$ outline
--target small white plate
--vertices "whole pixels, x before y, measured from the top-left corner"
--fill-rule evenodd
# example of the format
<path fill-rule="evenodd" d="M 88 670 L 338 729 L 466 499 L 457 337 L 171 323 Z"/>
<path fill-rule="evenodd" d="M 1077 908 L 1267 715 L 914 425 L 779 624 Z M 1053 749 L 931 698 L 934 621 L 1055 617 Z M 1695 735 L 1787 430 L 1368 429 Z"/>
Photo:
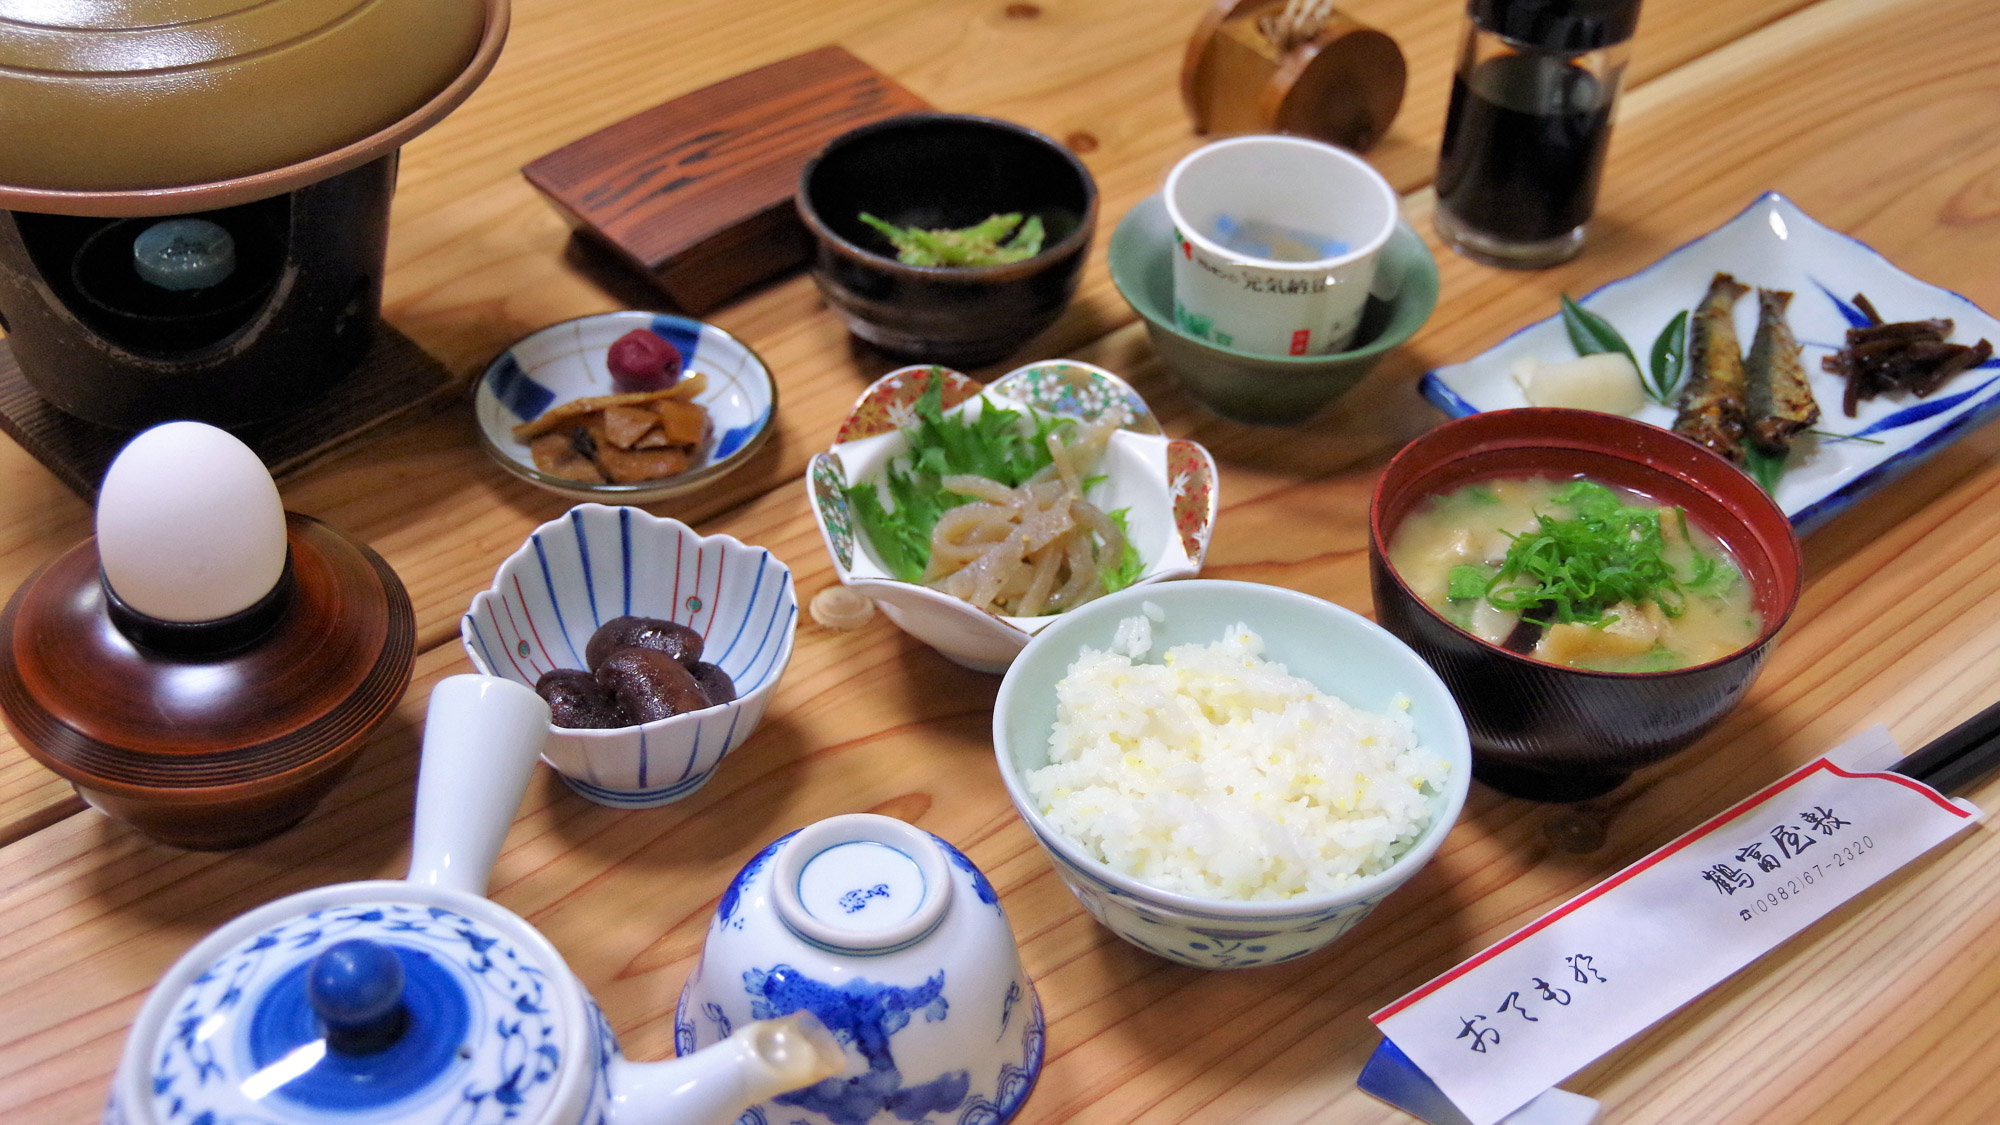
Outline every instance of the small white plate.
<path fill-rule="evenodd" d="M 637 311 L 623 311 L 587 316 L 549 326 L 518 341 L 491 362 L 476 386 L 474 406 L 484 446 L 503 468 L 550 491 L 571 499 L 616 504 L 646 503 L 686 493 L 725 475 L 748 459 L 769 438 L 777 392 L 768 368 L 751 349 L 718 327 L 683 317 Z M 692 400 L 708 412 L 711 430 L 686 471 L 668 478 L 624 484 L 593 484 L 554 477 L 535 468 L 527 443 L 514 439 L 512 429 L 558 404 L 578 398 L 616 393 L 605 359 L 612 342 L 634 329 L 649 329 L 679 350 L 688 372 L 705 372 L 709 385 Z"/>
<path fill-rule="evenodd" d="M 1802 535 L 1951 442 L 2000 409 L 2000 357 L 1959 375 L 1927 399 L 1881 397 L 1859 403 L 1854 419 L 1842 413 L 1843 380 L 1822 370 L 1821 359 L 1840 348 L 1846 328 L 1866 322 L 1850 302 L 1860 292 L 1889 321 L 1948 318 L 1954 322 L 1953 341 L 1969 344 L 1983 337 L 2000 345 L 2000 322 L 1962 296 L 1912 278 L 1864 244 L 1817 222 L 1780 194 L 1768 192 L 1723 226 L 1677 249 L 1639 272 L 1606 285 L 1579 301 L 1618 329 L 1645 367 L 1653 341 L 1676 312 L 1695 308 L 1715 272 L 1728 272 L 1747 285 L 1789 290 L 1795 294 L 1787 313 L 1823 413 L 1817 431 L 1868 438 L 1874 442 L 1825 437 L 1795 449 L 1774 496 Z M 1431 371 L 1420 384 L 1427 399 L 1452 417 L 1527 405 L 1510 369 L 1523 356 L 1551 362 L 1576 355 L 1558 314 L 1521 330 L 1472 360 Z M 1738 337 L 1746 348 L 1756 327 L 1756 302 L 1747 296 L 1735 308 Z M 1651 402 L 1635 418 L 1669 428 L 1676 412 Z"/>

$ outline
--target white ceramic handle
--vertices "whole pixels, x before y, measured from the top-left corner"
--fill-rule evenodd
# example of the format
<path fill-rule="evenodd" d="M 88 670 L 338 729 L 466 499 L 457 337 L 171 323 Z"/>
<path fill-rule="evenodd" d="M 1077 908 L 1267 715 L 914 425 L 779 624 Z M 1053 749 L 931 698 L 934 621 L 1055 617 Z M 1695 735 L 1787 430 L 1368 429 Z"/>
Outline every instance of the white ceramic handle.
<path fill-rule="evenodd" d="M 423 741 L 409 882 L 483 896 L 494 863 L 548 735 L 550 716 L 548 706 L 532 689 L 502 678 L 467 674 L 447 678 L 435 685 L 430 698 Z"/>

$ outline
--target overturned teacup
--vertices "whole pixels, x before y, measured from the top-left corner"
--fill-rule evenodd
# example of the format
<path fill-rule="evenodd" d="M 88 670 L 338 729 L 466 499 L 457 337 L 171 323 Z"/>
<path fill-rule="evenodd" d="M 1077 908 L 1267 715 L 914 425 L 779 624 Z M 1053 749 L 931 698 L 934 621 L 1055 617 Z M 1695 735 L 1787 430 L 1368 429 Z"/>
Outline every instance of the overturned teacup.
<path fill-rule="evenodd" d="M 752 858 L 723 893 L 698 965 L 683 990 L 675 1020 L 676 1050 L 684 1054 L 711 1047 L 745 1023 L 805 1011 L 819 1018 L 845 1046 L 848 1064 L 842 1073 L 762 1103 L 760 1121 L 833 1125 L 880 1120 L 976 1121 L 1001 1125 L 1020 1110 L 1040 1073 L 1044 1043 L 1043 1014 L 993 887 L 969 859 L 946 841 L 904 822 L 875 814 L 851 814 L 823 820 L 777 840 Z"/>
<path fill-rule="evenodd" d="M 1376 258 L 1394 231 L 1398 217 L 1397 198 L 1387 181 L 1362 159 L 1336 146 L 1292 136 L 1252 135 L 1214 142 L 1183 158 L 1170 173 L 1162 196 L 1174 227 L 1174 315 L 1177 326 L 1205 340 L 1247 352 L 1271 355 L 1323 354 L 1345 348 L 1354 337 L 1376 276 Z"/>

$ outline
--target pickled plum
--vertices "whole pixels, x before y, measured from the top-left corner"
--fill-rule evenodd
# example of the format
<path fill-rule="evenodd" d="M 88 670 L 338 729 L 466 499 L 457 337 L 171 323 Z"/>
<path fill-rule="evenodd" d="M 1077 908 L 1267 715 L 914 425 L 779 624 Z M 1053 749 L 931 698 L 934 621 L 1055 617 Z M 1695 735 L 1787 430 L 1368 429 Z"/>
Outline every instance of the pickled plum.
<path fill-rule="evenodd" d="M 607 365 L 617 392 L 628 393 L 661 390 L 673 384 L 680 376 L 684 359 L 671 343 L 647 329 L 635 329 L 618 338 L 611 346 L 607 354 Z"/>

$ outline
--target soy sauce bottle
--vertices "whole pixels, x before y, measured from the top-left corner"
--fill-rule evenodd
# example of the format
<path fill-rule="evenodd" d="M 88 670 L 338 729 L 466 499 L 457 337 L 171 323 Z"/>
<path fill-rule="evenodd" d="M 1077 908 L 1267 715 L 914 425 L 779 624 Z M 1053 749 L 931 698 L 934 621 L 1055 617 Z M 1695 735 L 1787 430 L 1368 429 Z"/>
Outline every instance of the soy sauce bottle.
<path fill-rule="evenodd" d="M 1613 106 L 1628 58 L 1628 43 L 1639 17 L 1639 0 L 1469 0 L 1467 30 L 1457 62 L 1436 180 L 1435 226 L 1443 240 L 1459 253 L 1491 265 L 1540 269 L 1572 258 L 1582 247 L 1608 145 Z"/>

